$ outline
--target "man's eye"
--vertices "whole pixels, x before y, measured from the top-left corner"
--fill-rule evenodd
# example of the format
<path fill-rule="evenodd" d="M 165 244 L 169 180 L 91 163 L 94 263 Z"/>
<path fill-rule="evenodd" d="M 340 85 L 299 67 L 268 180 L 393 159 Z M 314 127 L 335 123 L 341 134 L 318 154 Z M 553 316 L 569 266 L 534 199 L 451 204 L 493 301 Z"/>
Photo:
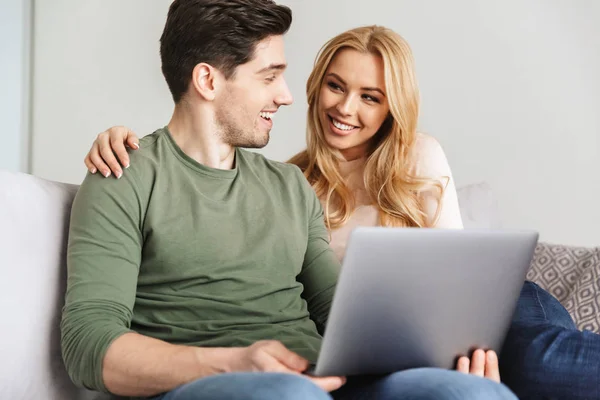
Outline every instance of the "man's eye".
<path fill-rule="evenodd" d="M 275 77 L 277 76 L 273 75 L 268 77 L 265 79 L 267 82 L 275 82 L 273 81 L 277 78 Z"/>

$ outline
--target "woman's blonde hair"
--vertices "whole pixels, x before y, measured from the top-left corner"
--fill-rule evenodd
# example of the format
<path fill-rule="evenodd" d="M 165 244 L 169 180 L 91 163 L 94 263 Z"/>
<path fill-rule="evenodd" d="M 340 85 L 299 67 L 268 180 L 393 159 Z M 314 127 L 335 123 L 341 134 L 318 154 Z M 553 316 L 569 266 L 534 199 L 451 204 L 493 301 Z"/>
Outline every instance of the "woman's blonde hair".
<path fill-rule="evenodd" d="M 308 115 L 307 120 L 307 149 L 288 161 L 299 166 L 318 195 L 325 203 L 325 219 L 328 229 L 336 229 L 347 222 L 355 208 L 355 199 L 339 171 L 339 161 L 343 159 L 341 153 L 326 143 L 319 117 L 319 95 L 327 69 L 338 51 L 348 48 L 380 56 L 383 60 L 385 84 L 390 113 L 371 141 L 364 172 L 364 183 L 371 200 L 379 211 L 379 223 L 384 226 L 423 227 L 434 224 L 439 216 L 443 187 L 440 181 L 411 175 L 412 151 L 416 141 L 420 99 L 411 49 L 405 40 L 392 30 L 378 26 L 367 26 L 349 30 L 329 40 L 319 51 L 313 70 L 307 82 Z M 419 201 L 419 193 L 432 189 L 437 196 L 438 208 L 432 224 Z"/>

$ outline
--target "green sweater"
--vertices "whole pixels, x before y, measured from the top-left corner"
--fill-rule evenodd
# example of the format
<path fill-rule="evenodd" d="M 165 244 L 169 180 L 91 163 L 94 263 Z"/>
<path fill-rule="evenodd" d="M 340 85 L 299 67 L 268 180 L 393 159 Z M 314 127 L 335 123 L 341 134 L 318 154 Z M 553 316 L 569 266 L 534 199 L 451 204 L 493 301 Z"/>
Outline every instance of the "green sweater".
<path fill-rule="evenodd" d="M 276 339 L 312 362 L 316 360 L 321 340 L 320 334 L 327 318 L 340 265 L 330 248 L 320 203 L 298 167 L 268 160 L 258 154 L 238 149 L 235 156 L 235 168 L 231 170 L 211 169 L 184 155 L 165 127 L 142 139 L 140 149 L 130 154 L 131 166 L 119 180 L 88 174 L 77 193 L 72 210 L 67 258 L 68 284 L 61 325 L 63 357 L 69 374 L 76 384 L 106 392 L 102 377 L 102 360 L 110 344 L 122 334 L 132 331 L 176 344 L 213 347 L 247 346 L 259 340 Z"/>

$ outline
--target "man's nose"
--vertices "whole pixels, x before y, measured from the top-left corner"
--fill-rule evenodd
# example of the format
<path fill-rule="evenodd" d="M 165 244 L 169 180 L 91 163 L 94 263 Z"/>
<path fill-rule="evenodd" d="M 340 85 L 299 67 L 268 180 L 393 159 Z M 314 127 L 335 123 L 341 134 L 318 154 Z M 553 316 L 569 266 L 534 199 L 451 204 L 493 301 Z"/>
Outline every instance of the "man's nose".
<path fill-rule="evenodd" d="M 293 97 L 289 88 L 286 81 L 282 78 L 282 83 L 280 87 L 276 99 L 275 97 L 275 102 L 278 106 L 285 105 L 289 105 L 293 103 Z"/>

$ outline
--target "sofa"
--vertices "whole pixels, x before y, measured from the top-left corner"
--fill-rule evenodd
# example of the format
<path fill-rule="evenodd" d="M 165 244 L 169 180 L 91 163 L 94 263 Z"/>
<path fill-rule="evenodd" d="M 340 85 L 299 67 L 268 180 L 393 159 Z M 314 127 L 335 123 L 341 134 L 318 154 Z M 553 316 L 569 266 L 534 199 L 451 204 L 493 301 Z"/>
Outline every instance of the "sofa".
<path fill-rule="evenodd" d="M 68 378 L 61 358 L 59 322 L 66 282 L 65 252 L 71 203 L 78 186 L 45 180 L 30 175 L 0 171 L 0 313 L 3 317 L 0 329 L 0 399 L 89 400 L 116 399 L 107 395 L 75 387 Z M 550 291 L 565 305 L 580 327 L 598 332 L 600 316 L 599 291 L 600 248 L 581 248 L 539 243 L 528 277 Z M 459 199 L 465 227 L 485 229 L 501 227 L 494 198 L 488 184 L 480 183 L 459 188 Z"/>

